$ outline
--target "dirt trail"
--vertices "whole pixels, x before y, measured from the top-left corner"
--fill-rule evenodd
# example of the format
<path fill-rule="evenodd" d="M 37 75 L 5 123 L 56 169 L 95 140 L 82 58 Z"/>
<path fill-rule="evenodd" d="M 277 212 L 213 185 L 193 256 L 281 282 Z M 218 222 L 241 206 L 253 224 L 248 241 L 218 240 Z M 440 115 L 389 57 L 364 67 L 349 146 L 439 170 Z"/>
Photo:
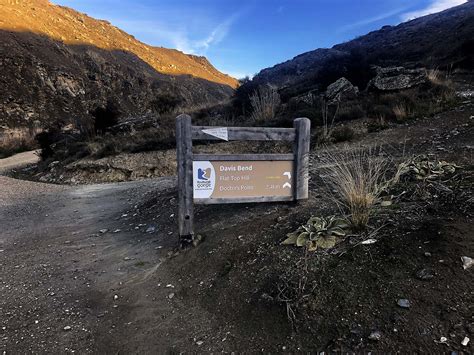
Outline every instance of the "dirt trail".
<path fill-rule="evenodd" d="M 432 353 L 459 349 L 461 338 L 474 332 L 474 324 L 468 316 L 472 310 L 471 272 L 463 272 L 459 261 L 461 255 L 472 255 L 471 216 L 433 206 L 427 209 L 428 215 L 418 212 L 421 206 L 405 203 L 385 213 L 390 213 L 393 234 L 381 239 L 372 249 L 353 248 L 343 256 L 328 256 L 328 266 L 319 270 L 323 287 L 319 290 L 323 313 L 313 318 L 318 337 L 293 332 L 285 305 L 276 299 L 281 273 L 291 267 L 302 254 L 295 248 L 282 248 L 279 244 L 286 234 L 313 214 L 327 215 L 335 211 L 321 198 L 317 156 L 323 152 L 316 150 L 311 157 L 311 199 L 301 204 L 273 204 L 196 206 L 196 230 L 205 236 L 204 243 L 187 251 L 177 253 L 176 180 L 170 177 L 144 181 L 98 185 L 62 186 L 23 181 L 0 176 L 0 345 L 0 353 L 148 353 L 257 351 L 268 352 L 334 349 L 364 349 L 388 352 L 415 350 Z M 427 154 L 468 166 L 472 165 L 472 105 L 448 113 L 370 135 L 363 142 L 365 146 L 383 143 L 395 153 L 406 151 L 415 154 Z M 431 282 L 417 280 L 412 274 L 429 263 L 437 277 Z M 400 297 L 413 299 L 413 311 L 401 313 L 394 301 Z M 376 343 L 366 340 L 371 331 L 381 327 L 385 331 L 383 341 Z M 442 335 L 452 339 L 449 347 L 435 343 Z M 371 312 L 353 313 L 357 307 Z M 354 293 L 346 298 L 348 290 Z M 426 258 L 425 251 L 433 254 Z"/>
<path fill-rule="evenodd" d="M 0 263 L 1 267 L 0 280 L 1 289 L 0 312 L 0 351 L 8 353 L 41 352 L 61 353 L 75 350 L 82 352 L 105 351 L 118 352 L 112 341 L 116 333 L 122 333 L 135 326 L 123 320 L 132 302 L 152 302 L 146 299 L 146 289 L 141 290 L 129 299 L 135 285 L 159 270 L 163 274 L 159 266 L 176 243 L 176 237 L 171 226 L 174 222 L 170 211 L 166 211 L 167 218 L 173 221 L 169 225 L 157 226 L 155 233 L 146 233 L 149 223 L 132 222 L 126 215 L 143 195 L 150 191 L 157 193 L 174 185 L 174 180 L 170 178 L 132 183 L 70 187 L 58 186 L 22 181 L 0 176 Z M 173 312 L 164 285 L 156 308 L 165 313 Z M 109 229 L 104 234 L 99 231 Z"/>
<path fill-rule="evenodd" d="M 24 166 L 37 163 L 39 160 L 39 154 L 38 156 L 39 151 L 30 151 L 19 153 L 7 158 L 0 159 L 0 172 L 9 170 L 14 168 L 18 168 Z"/>

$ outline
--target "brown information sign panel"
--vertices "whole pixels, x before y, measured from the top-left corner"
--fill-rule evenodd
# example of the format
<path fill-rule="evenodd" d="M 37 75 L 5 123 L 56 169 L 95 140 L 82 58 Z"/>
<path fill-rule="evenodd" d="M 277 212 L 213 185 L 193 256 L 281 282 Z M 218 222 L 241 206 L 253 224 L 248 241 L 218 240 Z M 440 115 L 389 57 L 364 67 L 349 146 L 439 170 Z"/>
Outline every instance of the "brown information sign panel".
<path fill-rule="evenodd" d="M 213 200 L 217 201 L 221 199 L 226 200 L 234 199 L 239 200 L 263 198 L 270 198 L 275 201 L 287 201 L 293 199 L 293 177 L 294 161 L 193 161 L 193 193 L 195 202 L 209 203 Z"/>

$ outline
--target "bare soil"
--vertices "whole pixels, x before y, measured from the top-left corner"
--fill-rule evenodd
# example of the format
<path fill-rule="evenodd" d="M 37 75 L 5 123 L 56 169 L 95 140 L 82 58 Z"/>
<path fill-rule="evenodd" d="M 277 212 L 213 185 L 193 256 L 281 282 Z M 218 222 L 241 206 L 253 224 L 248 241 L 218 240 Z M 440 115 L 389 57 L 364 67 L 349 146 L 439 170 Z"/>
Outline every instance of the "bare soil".
<path fill-rule="evenodd" d="M 59 186 L 0 177 L 0 281 L 2 297 L 0 301 L 0 350 L 9 353 L 41 352 L 118 353 L 250 351 L 274 352 L 289 351 L 357 351 L 442 353 L 454 351 L 472 353 L 474 337 L 473 269 L 462 269 L 461 256 L 474 257 L 472 233 L 473 140 L 474 108 L 470 101 L 454 110 L 371 134 L 347 146 L 335 145 L 330 150 L 352 149 L 359 146 L 381 145 L 397 159 L 414 154 L 427 154 L 433 159 L 444 159 L 463 166 L 462 170 L 439 182 L 449 190 L 408 182 L 397 187 L 408 192 L 388 208 L 378 207 L 371 224 L 373 228 L 382 227 L 372 236 L 378 241 L 369 245 L 359 244 L 366 236 L 350 236 L 332 249 L 307 255 L 302 249 L 279 245 L 285 236 L 310 216 L 338 213 L 331 202 L 322 196 L 323 189 L 318 167 L 321 149 L 313 150 L 311 157 L 310 200 L 297 204 L 267 204 L 200 206 L 196 207 L 196 231 L 205 238 L 198 246 L 183 251 L 177 249 L 176 178 L 169 178 L 99 185 Z M 416 274 L 422 269 L 428 269 L 434 278 L 421 281 Z M 401 298 L 410 300 L 410 309 L 400 308 L 396 303 Z M 369 340 L 372 331 L 380 331 L 380 341 Z M 466 335 L 472 341 L 465 347 L 460 344 Z M 442 336 L 447 338 L 446 344 L 437 343 Z"/>

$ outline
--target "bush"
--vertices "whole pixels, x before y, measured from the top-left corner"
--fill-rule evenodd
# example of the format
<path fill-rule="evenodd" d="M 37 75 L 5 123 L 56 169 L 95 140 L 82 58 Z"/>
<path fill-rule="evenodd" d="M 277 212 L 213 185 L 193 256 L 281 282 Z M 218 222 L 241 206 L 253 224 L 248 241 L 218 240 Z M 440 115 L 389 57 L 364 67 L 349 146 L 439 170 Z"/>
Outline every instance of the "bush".
<path fill-rule="evenodd" d="M 117 124 L 120 116 L 120 111 L 117 106 L 117 105 L 109 101 L 105 107 L 98 107 L 94 110 L 91 113 L 94 118 L 94 129 L 96 134 L 104 134 L 107 129 Z"/>
<path fill-rule="evenodd" d="M 343 121 L 348 121 L 361 118 L 365 116 L 365 112 L 360 105 L 352 105 L 348 106 L 341 106 L 336 117 L 336 121 L 340 122 Z"/>
<path fill-rule="evenodd" d="M 157 96 L 156 99 L 151 102 L 151 105 L 155 112 L 160 113 L 158 114 L 163 114 L 172 112 L 182 101 L 181 99 L 176 96 L 169 94 L 164 94 Z"/>
<path fill-rule="evenodd" d="M 344 126 L 341 126 L 335 127 L 331 134 L 332 140 L 336 143 L 340 142 L 349 141 L 353 139 L 355 135 L 355 133 L 353 129 L 348 126 L 342 125 Z"/>
<path fill-rule="evenodd" d="M 382 116 L 380 116 L 376 119 L 371 120 L 368 124 L 367 129 L 369 133 L 376 132 L 386 129 L 389 127 L 384 117 Z"/>
<path fill-rule="evenodd" d="M 54 145 L 59 141 L 61 136 L 61 130 L 57 127 L 51 127 L 36 135 L 35 139 L 38 143 L 41 150 L 41 155 L 42 160 L 46 160 L 54 155 Z"/>
<path fill-rule="evenodd" d="M 328 153 L 326 157 L 322 159 L 324 175 L 324 179 L 327 184 L 329 196 L 340 206 L 350 214 L 350 219 L 352 224 L 355 229 L 362 230 L 366 228 L 374 205 L 387 183 L 386 175 L 390 161 L 374 150 L 366 150 L 358 149 L 339 154 L 333 153 Z"/>

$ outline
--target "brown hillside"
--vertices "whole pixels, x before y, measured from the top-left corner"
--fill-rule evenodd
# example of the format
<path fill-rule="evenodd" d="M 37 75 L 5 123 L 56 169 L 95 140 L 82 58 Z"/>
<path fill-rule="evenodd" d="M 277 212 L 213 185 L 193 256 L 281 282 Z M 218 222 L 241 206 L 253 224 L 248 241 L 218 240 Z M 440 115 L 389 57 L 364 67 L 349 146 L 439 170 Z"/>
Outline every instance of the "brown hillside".
<path fill-rule="evenodd" d="M 134 54 L 160 73 L 174 75 L 189 74 L 209 81 L 228 85 L 234 88 L 238 86 L 238 81 L 231 77 L 218 71 L 208 62 L 206 58 L 185 54 L 177 50 L 150 46 L 143 43 L 106 21 L 95 19 L 69 8 L 55 5 L 46 0 L 0 0 L 0 29 L 18 31 L 26 31 L 46 36 L 69 45 L 86 45 L 108 50 L 123 50 Z"/>

